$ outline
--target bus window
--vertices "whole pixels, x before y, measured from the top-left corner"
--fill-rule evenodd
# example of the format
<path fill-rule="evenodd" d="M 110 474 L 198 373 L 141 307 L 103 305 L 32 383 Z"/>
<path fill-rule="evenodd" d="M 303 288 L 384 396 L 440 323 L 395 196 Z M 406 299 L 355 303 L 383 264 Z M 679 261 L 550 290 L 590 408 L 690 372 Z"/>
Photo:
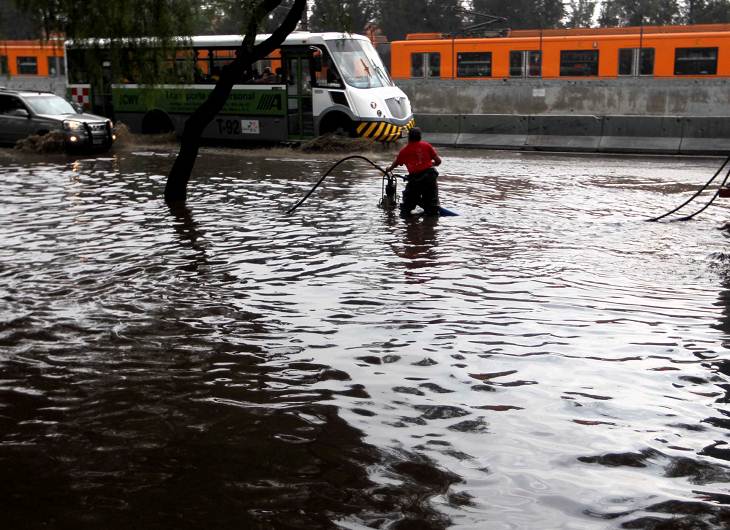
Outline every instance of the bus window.
<path fill-rule="evenodd" d="M 510 51 L 510 77 L 541 77 L 541 57 L 539 51 Z"/>
<path fill-rule="evenodd" d="M 166 62 L 166 74 L 173 77 L 170 79 L 178 83 L 185 83 L 195 81 L 195 68 L 196 60 L 194 51 L 191 49 L 186 49 L 182 50 L 175 50 L 173 59 L 172 55 Z"/>
<path fill-rule="evenodd" d="M 618 67 L 618 76 L 648 76 L 653 75 L 655 48 L 624 48 L 619 50 Z"/>
<path fill-rule="evenodd" d="M 379 57 L 372 47 L 369 41 L 350 39 L 334 39 L 326 41 L 333 60 L 337 66 L 338 72 L 347 84 L 357 88 L 377 88 L 387 86 L 392 84 Z"/>
<path fill-rule="evenodd" d="M 0 73 L 1 75 L 5 75 L 9 74 L 8 65 L 8 57 L 6 56 L 0 56 Z"/>
<path fill-rule="evenodd" d="M 311 72 L 304 60 L 300 57 L 288 57 L 283 68 L 283 72 L 285 76 L 285 80 L 290 95 L 307 95 L 311 94 L 312 81 Z M 299 94 L 299 88 L 301 88 L 301 94 Z"/>
<path fill-rule="evenodd" d="M 491 77 L 492 73 L 492 52 L 463 52 L 457 54 L 457 77 Z"/>
<path fill-rule="evenodd" d="M 37 66 L 37 57 L 17 57 L 17 68 L 18 74 L 37 75 L 38 71 Z"/>
<path fill-rule="evenodd" d="M 711 48 L 677 48 L 675 51 L 675 58 L 674 75 L 715 75 L 717 71 L 717 67 L 718 47 Z"/>
<path fill-rule="evenodd" d="M 327 50 L 318 49 L 313 52 L 313 65 L 315 81 L 317 87 L 328 88 L 342 88 L 342 81 L 332 60 Z"/>
<path fill-rule="evenodd" d="M 223 67 L 232 62 L 235 58 L 235 49 L 215 49 L 209 50 L 210 72 L 210 77 L 209 81 L 217 82 L 219 78 Z"/>
<path fill-rule="evenodd" d="M 598 66 L 599 54 L 598 50 L 561 50 L 560 57 L 560 76 L 597 76 L 598 72 Z"/>

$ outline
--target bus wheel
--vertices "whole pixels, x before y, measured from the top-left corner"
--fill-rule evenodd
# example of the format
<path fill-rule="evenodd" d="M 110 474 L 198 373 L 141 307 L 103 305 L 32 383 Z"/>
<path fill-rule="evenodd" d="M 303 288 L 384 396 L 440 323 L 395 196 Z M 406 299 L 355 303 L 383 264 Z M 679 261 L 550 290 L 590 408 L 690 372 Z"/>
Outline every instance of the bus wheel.
<path fill-rule="evenodd" d="M 334 134 L 338 136 L 349 137 L 354 137 L 354 124 L 346 115 L 338 113 L 333 113 L 325 117 L 320 125 L 320 135 L 329 134 Z"/>
<path fill-rule="evenodd" d="M 174 132 L 175 128 L 169 116 L 165 112 L 158 110 L 154 110 L 145 115 L 142 122 L 142 134 L 159 134 L 163 133 Z"/>

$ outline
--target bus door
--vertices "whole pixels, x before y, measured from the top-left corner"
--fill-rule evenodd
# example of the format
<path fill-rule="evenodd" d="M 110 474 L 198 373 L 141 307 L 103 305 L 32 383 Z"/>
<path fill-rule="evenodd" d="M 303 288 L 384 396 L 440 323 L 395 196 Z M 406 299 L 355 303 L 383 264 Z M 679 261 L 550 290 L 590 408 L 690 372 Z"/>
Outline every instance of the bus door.
<path fill-rule="evenodd" d="M 292 47 L 290 48 L 282 48 L 282 55 L 283 69 L 287 91 L 288 113 L 288 134 L 290 138 L 297 139 L 310 138 L 314 136 L 314 126 L 312 96 L 312 78 L 310 62 L 312 53 L 309 47 Z"/>
<path fill-rule="evenodd" d="M 98 113 L 113 120 L 114 118 L 112 100 L 112 92 L 111 87 L 113 77 L 110 60 L 104 60 L 102 63 L 102 85 L 100 86 L 98 91 L 94 91 L 93 94 L 94 101 L 93 105 L 98 109 Z"/>

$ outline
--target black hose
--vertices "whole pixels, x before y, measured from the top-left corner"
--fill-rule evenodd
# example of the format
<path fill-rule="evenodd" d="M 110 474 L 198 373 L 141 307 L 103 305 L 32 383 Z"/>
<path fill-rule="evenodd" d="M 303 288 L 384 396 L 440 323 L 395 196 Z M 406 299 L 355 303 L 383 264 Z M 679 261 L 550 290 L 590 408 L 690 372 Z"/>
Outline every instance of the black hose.
<path fill-rule="evenodd" d="M 338 166 L 345 161 L 353 159 L 360 159 L 366 161 L 385 175 L 388 173 L 382 168 L 364 156 L 358 155 L 351 155 L 340 160 L 331 167 L 325 173 L 309 191 L 299 202 L 289 209 L 286 213 L 288 215 L 295 211 L 316 189 L 329 174 Z"/>
<path fill-rule="evenodd" d="M 702 208 L 695 212 L 687 216 L 676 219 L 679 221 L 686 221 L 691 219 L 709 207 L 719 195 L 721 190 L 724 186 L 730 176 L 730 170 L 729 170 L 720 186 L 718 188 L 715 193 L 712 197 Z"/>
<path fill-rule="evenodd" d="M 668 212 L 658 217 L 647 219 L 650 222 L 656 222 L 676 212 L 691 202 L 703 192 L 715 179 L 723 170 L 730 161 L 730 154 L 710 180 L 705 183 L 693 196 L 679 206 Z M 729 173 L 725 178 L 723 182 L 709 202 L 700 210 L 688 216 L 678 219 L 678 220 L 683 221 L 688 220 L 697 215 L 712 204 L 718 195 L 720 190 L 728 179 Z"/>

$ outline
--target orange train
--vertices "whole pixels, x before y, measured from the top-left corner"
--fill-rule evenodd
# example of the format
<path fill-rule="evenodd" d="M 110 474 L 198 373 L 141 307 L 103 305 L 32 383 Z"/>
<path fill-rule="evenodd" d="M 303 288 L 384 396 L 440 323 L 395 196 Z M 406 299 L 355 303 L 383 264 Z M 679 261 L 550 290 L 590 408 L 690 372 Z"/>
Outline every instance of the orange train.
<path fill-rule="evenodd" d="M 493 79 L 526 78 L 558 79 L 563 78 L 607 78 L 630 77 L 683 78 L 730 77 L 730 24 L 707 24 L 687 26 L 658 26 L 548 30 L 512 30 L 504 36 L 484 38 L 454 38 L 439 34 L 411 34 L 403 41 L 391 42 L 391 74 L 394 79 L 440 78 L 445 79 Z"/>
<path fill-rule="evenodd" d="M 0 75 L 21 76 L 60 76 L 65 75 L 64 50 L 63 41 L 54 39 L 47 41 L 17 40 L 10 40 L 0 41 Z"/>

